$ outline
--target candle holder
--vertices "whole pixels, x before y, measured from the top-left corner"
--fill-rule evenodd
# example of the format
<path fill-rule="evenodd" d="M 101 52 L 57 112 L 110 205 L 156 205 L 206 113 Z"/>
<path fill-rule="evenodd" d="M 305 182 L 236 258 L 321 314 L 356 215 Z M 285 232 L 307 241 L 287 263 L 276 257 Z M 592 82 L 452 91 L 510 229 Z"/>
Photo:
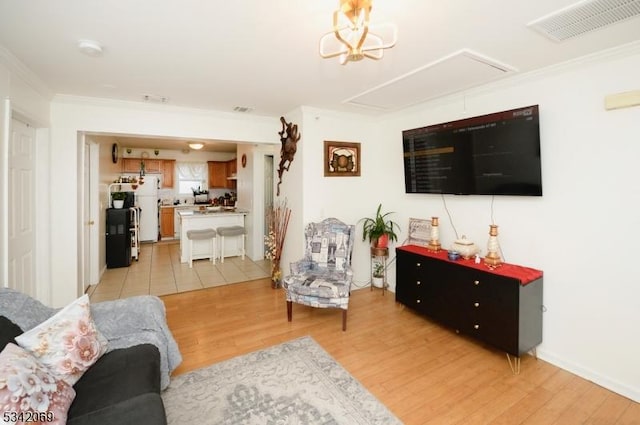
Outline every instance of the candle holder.
<path fill-rule="evenodd" d="M 430 239 L 427 248 L 430 251 L 437 252 L 441 250 L 441 245 L 439 241 L 439 230 L 438 217 L 432 217 L 431 222 Z"/>
<path fill-rule="evenodd" d="M 484 260 L 485 264 L 490 268 L 494 268 L 498 267 L 502 264 L 502 260 L 499 253 L 500 249 L 499 243 L 497 238 L 498 234 L 498 226 L 494 224 L 490 225 L 489 239 L 487 245 L 487 254 Z"/>

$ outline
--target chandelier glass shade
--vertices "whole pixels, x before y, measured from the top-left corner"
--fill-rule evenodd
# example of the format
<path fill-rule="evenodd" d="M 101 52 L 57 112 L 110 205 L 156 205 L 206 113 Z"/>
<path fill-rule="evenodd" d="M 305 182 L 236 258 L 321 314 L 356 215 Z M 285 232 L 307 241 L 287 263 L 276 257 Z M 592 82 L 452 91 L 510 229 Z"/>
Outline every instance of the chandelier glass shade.
<path fill-rule="evenodd" d="M 340 63 L 344 65 L 351 61 L 359 61 L 366 58 L 378 60 L 382 58 L 385 50 L 394 46 L 397 40 L 397 27 L 393 24 L 389 23 L 374 25 L 370 25 L 370 14 L 372 7 L 372 0 L 340 0 L 340 8 L 333 13 L 333 30 L 322 35 L 319 45 L 320 57 L 325 58 L 339 57 Z"/>

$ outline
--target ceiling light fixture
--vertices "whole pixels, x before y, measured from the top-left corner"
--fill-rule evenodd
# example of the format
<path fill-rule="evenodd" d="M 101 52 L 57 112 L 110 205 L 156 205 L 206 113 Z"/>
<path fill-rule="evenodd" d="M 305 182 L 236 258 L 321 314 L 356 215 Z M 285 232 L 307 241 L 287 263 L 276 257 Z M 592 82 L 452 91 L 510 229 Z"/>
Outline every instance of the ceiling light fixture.
<path fill-rule="evenodd" d="M 196 142 L 192 142 L 188 144 L 191 149 L 198 150 L 202 149 L 204 146 L 204 144 L 202 143 Z"/>
<path fill-rule="evenodd" d="M 340 8 L 333 13 L 333 30 L 323 35 L 320 40 L 319 46 L 320 56 L 324 58 L 331 58 L 339 56 L 341 65 L 353 61 L 359 61 L 366 57 L 377 60 L 383 58 L 384 50 L 395 46 L 397 39 L 397 27 L 391 23 L 370 25 L 370 14 L 372 7 L 372 0 L 340 0 Z"/>
<path fill-rule="evenodd" d="M 83 53 L 89 56 L 93 57 L 97 57 L 102 55 L 103 51 L 102 46 L 98 42 L 91 40 L 78 40 L 78 49 Z"/>

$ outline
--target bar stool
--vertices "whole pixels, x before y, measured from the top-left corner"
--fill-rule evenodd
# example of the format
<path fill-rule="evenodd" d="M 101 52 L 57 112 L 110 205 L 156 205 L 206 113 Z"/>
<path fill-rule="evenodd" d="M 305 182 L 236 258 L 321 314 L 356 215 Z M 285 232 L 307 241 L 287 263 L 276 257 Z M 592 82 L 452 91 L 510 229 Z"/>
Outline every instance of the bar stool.
<path fill-rule="evenodd" d="M 224 255 L 225 237 L 241 236 L 241 254 L 243 261 L 245 258 L 245 242 L 246 232 L 243 226 L 236 225 L 234 226 L 226 226 L 217 228 L 217 233 L 220 237 L 220 255 L 221 263 L 225 262 L 224 261 Z"/>
<path fill-rule="evenodd" d="M 205 229 L 189 230 L 186 233 L 188 240 L 189 238 L 189 267 L 192 268 L 193 259 L 195 259 L 193 253 L 193 240 L 210 240 L 210 250 L 207 256 L 203 254 L 198 256 L 198 258 L 210 258 L 211 263 L 215 264 L 216 252 L 216 240 L 217 236 L 216 230 L 209 228 Z"/>

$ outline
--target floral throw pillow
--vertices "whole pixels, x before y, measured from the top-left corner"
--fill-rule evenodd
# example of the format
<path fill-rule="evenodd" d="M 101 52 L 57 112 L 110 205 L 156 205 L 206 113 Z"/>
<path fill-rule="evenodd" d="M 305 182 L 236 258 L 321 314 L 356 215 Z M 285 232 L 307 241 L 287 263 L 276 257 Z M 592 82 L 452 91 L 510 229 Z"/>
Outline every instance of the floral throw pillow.
<path fill-rule="evenodd" d="M 0 354 L 0 424 L 47 423 L 64 425 L 66 423 L 68 410 L 76 394 L 73 388 L 63 380 L 57 378 L 31 354 L 22 348 L 10 342 Z"/>
<path fill-rule="evenodd" d="M 89 367 L 95 363 L 106 350 L 107 346 L 107 341 L 98 331 L 91 316 L 89 298 L 86 294 L 75 301 L 41 324 L 16 338 L 16 342 L 22 347 L 30 352 L 43 364 L 49 368 L 51 372 L 71 385 L 75 384 Z"/>

